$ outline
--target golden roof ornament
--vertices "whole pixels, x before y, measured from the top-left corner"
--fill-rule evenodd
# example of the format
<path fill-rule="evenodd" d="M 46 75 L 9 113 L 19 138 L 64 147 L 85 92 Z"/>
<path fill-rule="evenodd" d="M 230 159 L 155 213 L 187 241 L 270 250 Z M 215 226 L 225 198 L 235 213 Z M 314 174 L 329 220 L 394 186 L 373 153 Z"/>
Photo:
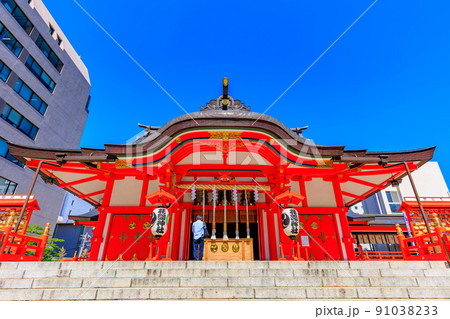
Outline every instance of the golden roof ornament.
<path fill-rule="evenodd" d="M 245 105 L 239 100 L 234 100 L 228 93 L 228 87 L 229 81 L 226 76 L 223 80 L 223 95 L 219 96 L 217 100 L 212 100 L 205 105 L 207 106 L 201 106 L 200 109 L 202 111 L 250 111 L 250 107 Z"/>
<path fill-rule="evenodd" d="M 223 84 L 222 107 L 223 110 L 227 110 L 228 108 L 228 78 L 224 77 L 226 78 L 223 78 Z"/>

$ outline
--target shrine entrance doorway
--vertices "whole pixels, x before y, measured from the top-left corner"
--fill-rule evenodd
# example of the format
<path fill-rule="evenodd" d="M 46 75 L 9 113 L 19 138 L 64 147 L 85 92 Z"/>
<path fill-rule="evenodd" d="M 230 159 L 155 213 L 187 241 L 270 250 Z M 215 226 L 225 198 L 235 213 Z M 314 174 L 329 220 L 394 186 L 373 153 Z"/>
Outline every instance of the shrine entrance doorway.
<path fill-rule="evenodd" d="M 236 213 L 230 205 L 227 209 L 227 224 L 226 228 L 228 237 L 228 241 L 223 241 L 224 229 L 224 212 L 223 207 L 216 207 L 215 219 L 216 233 L 216 240 L 211 239 L 213 224 L 213 214 L 212 210 L 205 210 L 205 215 L 204 220 L 211 238 L 205 238 L 204 256 L 203 260 L 260 260 L 261 256 L 260 247 L 260 226 L 258 220 L 258 216 L 256 207 L 249 207 L 248 217 L 249 235 L 250 238 L 247 238 L 247 215 L 246 210 L 238 209 L 238 222 L 239 240 L 236 240 Z M 189 259 L 194 261 L 193 248 L 192 223 L 196 221 L 196 215 L 203 216 L 203 210 L 192 209 L 190 229 L 189 254 Z M 222 247 L 224 243 L 228 243 L 223 248 Z M 228 249 L 229 250 L 225 251 L 228 244 Z"/>

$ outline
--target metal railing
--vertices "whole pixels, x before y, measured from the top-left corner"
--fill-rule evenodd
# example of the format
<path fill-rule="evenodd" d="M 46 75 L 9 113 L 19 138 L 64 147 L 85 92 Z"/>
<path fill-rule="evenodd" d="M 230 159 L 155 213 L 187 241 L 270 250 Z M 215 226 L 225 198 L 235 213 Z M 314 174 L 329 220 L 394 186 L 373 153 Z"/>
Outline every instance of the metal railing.
<path fill-rule="evenodd" d="M 380 251 L 365 251 L 364 254 L 366 258 L 364 259 L 367 260 L 403 260 L 403 256 L 402 252 L 398 252 Z"/>

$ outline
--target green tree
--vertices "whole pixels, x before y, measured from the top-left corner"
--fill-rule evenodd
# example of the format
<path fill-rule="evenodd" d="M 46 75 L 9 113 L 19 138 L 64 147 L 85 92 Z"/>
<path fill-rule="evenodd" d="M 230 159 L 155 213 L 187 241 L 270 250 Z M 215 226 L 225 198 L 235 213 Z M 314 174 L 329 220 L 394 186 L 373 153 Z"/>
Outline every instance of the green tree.
<path fill-rule="evenodd" d="M 56 243 L 63 242 L 65 241 L 62 239 L 54 238 L 49 233 L 49 235 L 46 247 L 43 256 L 42 261 L 51 261 L 55 258 L 60 257 L 61 249 Z M 44 229 L 42 226 L 38 225 L 28 225 L 27 229 L 27 233 L 30 234 L 35 234 L 40 235 L 42 234 Z"/>

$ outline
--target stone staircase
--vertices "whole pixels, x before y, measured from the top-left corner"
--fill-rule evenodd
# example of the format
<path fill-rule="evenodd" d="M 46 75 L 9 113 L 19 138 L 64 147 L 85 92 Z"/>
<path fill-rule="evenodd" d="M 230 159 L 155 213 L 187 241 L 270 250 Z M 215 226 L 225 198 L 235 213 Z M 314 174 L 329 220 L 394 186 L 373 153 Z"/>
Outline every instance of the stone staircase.
<path fill-rule="evenodd" d="M 372 299 L 435 299 L 450 298 L 450 269 L 446 268 L 446 262 L 410 261 L 341 261 L 337 262 L 321 261 L 300 262 L 292 261 L 256 261 L 252 262 L 176 261 L 147 262 L 138 261 L 99 262 L 0 262 L 0 300 L 104 300 L 127 299 L 211 299 Z"/>

